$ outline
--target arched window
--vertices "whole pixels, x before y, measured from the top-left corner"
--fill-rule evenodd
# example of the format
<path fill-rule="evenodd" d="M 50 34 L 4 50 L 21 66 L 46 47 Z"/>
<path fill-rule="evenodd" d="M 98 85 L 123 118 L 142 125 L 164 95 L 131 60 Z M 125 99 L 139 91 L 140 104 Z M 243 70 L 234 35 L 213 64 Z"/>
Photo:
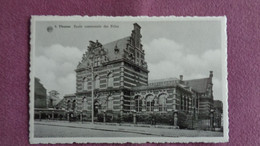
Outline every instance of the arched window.
<path fill-rule="evenodd" d="M 85 76 L 83 79 L 83 90 L 87 90 L 87 78 Z"/>
<path fill-rule="evenodd" d="M 149 111 L 153 111 L 154 109 L 154 96 L 152 95 L 148 95 L 146 98 L 146 110 Z"/>
<path fill-rule="evenodd" d="M 94 86 L 95 84 L 95 89 L 99 89 L 100 87 L 100 81 L 99 76 L 96 76 L 95 78 L 95 82 Z"/>
<path fill-rule="evenodd" d="M 86 97 L 84 97 L 82 102 L 83 104 L 83 108 L 81 109 L 86 110 L 87 110 L 87 101 Z"/>
<path fill-rule="evenodd" d="M 166 94 L 162 94 L 158 97 L 159 111 L 166 111 L 166 101 L 167 95 Z"/>
<path fill-rule="evenodd" d="M 108 76 L 107 83 L 107 87 L 113 87 L 113 77 L 112 73 L 109 73 Z"/>
<path fill-rule="evenodd" d="M 110 97 L 108 97 L 107 104 L 107 109 L 109 110 L 113 110 L 113 99 L 110 95 Z"/>
<path fill-rule="evenodd" d="M 135 108 L 136 112 L 138 112 L 142 111 L 142 103 L 141 96 L 139 95 L 135 97 Z"/>

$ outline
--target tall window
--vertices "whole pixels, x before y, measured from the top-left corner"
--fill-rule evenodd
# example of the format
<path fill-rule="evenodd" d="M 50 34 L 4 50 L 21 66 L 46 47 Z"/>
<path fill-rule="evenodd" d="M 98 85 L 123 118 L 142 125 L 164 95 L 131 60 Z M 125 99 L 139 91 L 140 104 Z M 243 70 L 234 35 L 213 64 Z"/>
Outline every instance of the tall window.
<path fill-rule="evenodd" d="M 146 98 L 146 110 L 149 111 L 153 111 L 154 109 L 154 96 L 152 95 L 148 95 Z"/>
<path fill-rule="evenodd" d="M 70 110 L 71 107 L 71 103 L 69 99 L 67 102 L 67 110 Z"/>
<path fill-rule="evenodd" d="M 180 103 L 181 111 L 183 108 L 183 96 L 184 95 L 180 94 Z"/>
<path fill-rule="evenodd" d="M 94 58 L 94 65 L 96 68 L 97 64 L 97 58 Z"/>
<path fill-rule="evenodd" d="M 108 76 L 107 85 L 108 83 L 107 87 L 113 87 L 113 77 L 112 73 L 109 73 Z"/>
<path fill-rule="evenodd" d="M 182 109 L 186 110 L 186 96 L 183 96 L 184 100 L 183 104 L 184 102 L 184 108 Z"/>
<path fill-rule="evenodd" d="M 74 111 L 76 107 L 76 100 L 73 100 L 72 105 L 72 110 Z"/>
<path fill-rule="evenodd" d="M 187 111 L 191 110 L 190 109 L 189 107 L 190 105 L 190 99 L 191 98 L 187 97 Z"/>
<path fill-rule="evenodd" d="M 196 101 L 196 107 L 199 108 L 199 98 L 197 94 Z"/>
<path fill-rule="evenodd" d="M 161 94 L 159 97 L 158 103 L 159 105 L 159 111 L 166 111 L 166 101 L 167 95 L 165 94 Z"/>
<path fill-rule="evenodd" d="M 83 90 L 87 90 L 87 78 L 85 76 L 83 79 Z"/>
<path fill-rule="evenodd" d="M 110 110 L 114 109 L 113 108 L 113 99 L 110 95 L 110 97 L 108 97 L 107 105 L 107 109 Z"/>
<path fill-rule="evenodd" d="M 137 112 L 142 111 L 142 104 L 141 95 L 140 97 L 139 95 L 135 97 L 135 109 Z"/>
<path fill-rule="evenodd" d="M 100 66 L 100 57 L 98 57 L 97 60 L 97 66 Z"/>
<path fill-rule="evenodd" d="M 101 57 L 95 57 L 94 60 L 94 64 L 95 68 L 96 66 L 100 66 L 101 64 Z"/>
<path fill-rule="evenodd" d="M 96 76 L 95 79 L 95 89 L 99 89 L 100 87 L 100 81 L 99 76 Z"/>
<path fill-rule="evenodd" d="M 81 109 L 86 110 L 87 110 L 87 101 L 86 97 L 84 97 L 82 103 L 83 101 L 83 108 Z"/>

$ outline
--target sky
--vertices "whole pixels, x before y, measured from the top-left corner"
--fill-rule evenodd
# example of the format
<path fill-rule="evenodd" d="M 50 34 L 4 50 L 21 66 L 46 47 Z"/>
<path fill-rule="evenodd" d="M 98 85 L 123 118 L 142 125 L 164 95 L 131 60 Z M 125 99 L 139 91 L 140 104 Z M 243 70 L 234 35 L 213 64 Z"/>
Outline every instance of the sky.
<path fill-rule="evenodd" d="M 66 94 L 71 94 L 76 92 L 76 75 L 75 70 L 78 63 L 81 59 L 83 54 L 87 49 L 88 44 L 90 40 L 98 40 L 103 44 L 131 35 L 133 28 L 133 23 L 137 22 L 141 27 L 143 49 L 145 50 L 145 58 L 148 64 L 149 75 L 149 79 L 160 79 L 174 77 L 184 76 L 184 80 L 188 79 L 205 78 L 209 76 L 209 71 L 212 70 L 214 75 L 213 80 L 213 89 L 214 99 L 223 100 L 222 87 L 223 82 L 222 75 L 222 62 L 223 58 L 221 36 L 224 31 L 220 21 L 211 21 L 202 20 L 198 21 L 191 20 L 187 21 L 112 21 L 76 21 L 72 22 L 56 21 L 44 21 L 36 22 L 35 43 L 35 76 L 39 78 L 47 90 L 57 90 L 62 97 Z M 95 27 L 80 28 L 80 26 L 102 26 L 93 28 Z M 48 26 L 54 29 L 47 31 Z M 105 25 L 109 27 L 106 28 L 102 27 Z"/>

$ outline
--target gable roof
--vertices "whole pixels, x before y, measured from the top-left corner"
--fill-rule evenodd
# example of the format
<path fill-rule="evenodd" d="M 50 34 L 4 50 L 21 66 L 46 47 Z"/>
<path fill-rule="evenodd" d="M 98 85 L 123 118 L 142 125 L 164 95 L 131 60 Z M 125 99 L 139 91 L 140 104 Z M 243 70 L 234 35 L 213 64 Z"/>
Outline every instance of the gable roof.
<path fill-rule="evenodd" d="M 207 91 L 207 87 L 210 82 L 210 78 L 204 78 L 200 79 L 186 80 L 183 82 L 188 86 L 189 86 L 194 90 L 200 93 L 205 93 Z"/>
<path fill-rule="evenodd" d="M 129 36 L 127 37 L 126 37 L 110 42 L 103 45 L 102 48 L 106 52 L 106 56 L 108 60 L 109 61 L 118 60 L 123 58 L 124 53 L 124 49 L 126 49 L 128 42 L 129 44 L 130 36 Z M 87 67 L 87 65 L 89 61 L 88 59 L 85 59 L 87 60 L 82 59 L 82 63 L 81 61 L 77 68 L 82 68 Z M 86 56 L 86 58 L 89 58 L 89 53 L 87 52 L 83 55 L 83 59 L 85 54 Z M 115 49 L 118 49 L 118 52 L 115 51 Z M 101 48 L 96 48 L 99 49 Z"/>
<path fill-rule="evenodd" d="M 60 100 L 55 106 L 56 107 L 61 107 L 63 103 L 65 100 L 64 98 Z"/>
<path fill-rule="evenodd" d="M 130 36 L 126 37 L 125 37 L 103 45 L 103 47 L 107 53 L 107 56 L 110 62 L 111 61 L 121 59 L 123 58 L 124 50 L 124 48 L 125 50 L 130 39 Z M 120 51 L 117 53 L 115 51 L 115 47 L 116 48 Z"/>
<path fill-rule="evenodd" d="M 161 89 L 171 87 L 178 87 L 184 89 L 186 91 L 191 93 L 191 91 L 189 87 L 183 84 L 178 83 L 181 81 L 178 78 L 174 77 L 171 78 L 167 78 L 161 79 L 151 80 L 147 81 L 149 82 L 147 86 L 140 86 L 132 87 L 133 90 L 137 91 L 144 90 L 157 89 Z"/>
<path fill-rule="evenodd" d="M 219 100 L 214 100 L 213 103 L 214 107 L 217 107 L 222 108 L 223 106 L 223 102 Z"/>

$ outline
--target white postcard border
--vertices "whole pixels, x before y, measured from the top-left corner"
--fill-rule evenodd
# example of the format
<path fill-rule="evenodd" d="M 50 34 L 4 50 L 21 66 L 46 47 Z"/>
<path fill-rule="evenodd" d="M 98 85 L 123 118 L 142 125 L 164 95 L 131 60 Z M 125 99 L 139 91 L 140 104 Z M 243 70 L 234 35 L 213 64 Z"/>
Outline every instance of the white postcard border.
<path fill-rule="evenodd" d="M 30 71 L 29 78 L 30 76 L 29 91 L 29 103 L 29 112 L 30 116 L 29 123 L 29 140 L 31 144 L 36 144 L 43 143 L 41 144 L 72 143 L 148 143 L 192 143 L 196 142 L 209 143 L 219 143 L 228 142 L 229 138 L 229 131 L 228 124 L 229 126 L 228 111 L 228 89 L 227 74 L 228 76 L 227 67 L 227 28 L 226 23 L 227 19 L 226 16 L 213 16 L 201 17 L 195 16 L 191 17 L 167 16 L 159 16 L 161 17 L 154 16 L 150 17 L 146 16 L 137 16 L 139 17 L 125 16 L 116 17 L 110 16 L 78 16 L 31 16 L 31 24 L 30 28 L 31 32 L 30 37 L 30 44 L 31 48 L 30 53 Z M 223 131 L 224 137 L 130 137 L 126 138 L 120 137 L 116 137 L 112 138 L 108 137 L 97 137 L 93 138 L 81 137 L 75 138 L 77 137 L 70 138 L 66 137 L 60 138 L 34 138 L 34 121 L 33 117 L 34 113 L 34 72 L 35 50 L 35 25 L 36 21 L 134 21 L 132 20 L 139 21 L 192 21 L 205 20 L 217 20 L 221 21 L 222 30 L 226 30 L 222 34 L 222 68 L 222 77 L 223 83 L 222 90 L 227 92 L 223 92 Z"/>

